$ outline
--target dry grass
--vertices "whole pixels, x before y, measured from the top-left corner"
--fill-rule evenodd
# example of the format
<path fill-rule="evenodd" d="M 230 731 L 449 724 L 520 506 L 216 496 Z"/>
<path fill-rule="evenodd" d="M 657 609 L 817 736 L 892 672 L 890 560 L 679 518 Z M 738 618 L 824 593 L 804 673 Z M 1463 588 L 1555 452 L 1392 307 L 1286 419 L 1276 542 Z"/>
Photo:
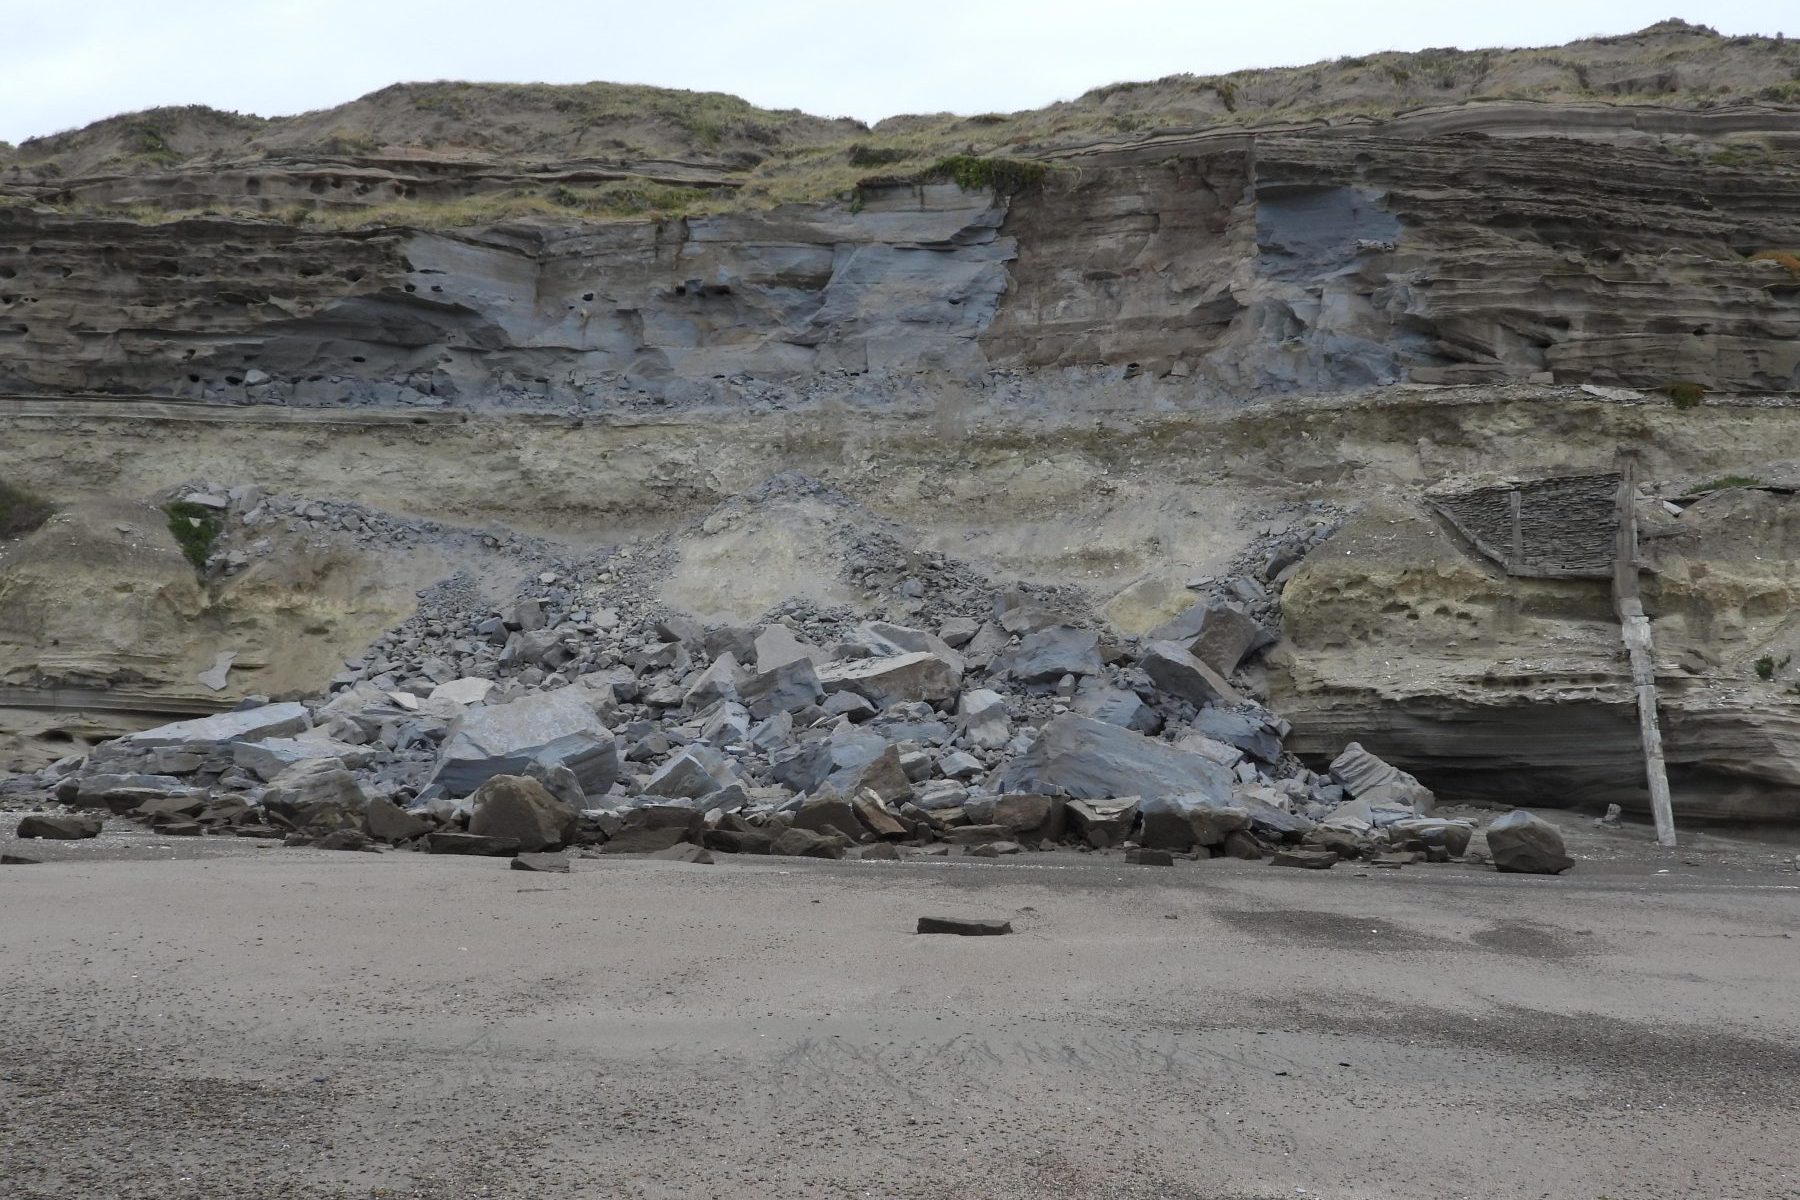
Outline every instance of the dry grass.
<path fill-rule="evenodd" d="M 944 113 L 894 117 L 874 126 L 760 108 L 732 95 L 599 83 L 576 85 L 435 83 L 396 85 L 337 108 L 274 121 L 194 108 L 131 114 L 55 137 L 28 141 L 0 162 L 0 183 L 52 182 L 88 170 L 212 170 L 219 162 L 279 164 L 314 156 L 382 161 L 421 155 L 542 164 L 589 158 L 621 164 L 673 159 L 701 163 L 739 183 L 735 190 L 671 189 L 636 181 L 566 197 L 528 186 L 451 201 L 410 200 L 352 213 L 314 213 L 304 223 L 330 229 L 373 224 L 458 225 L 537 214 L 600 220 L 644 218 L 851 196 L 867 176 L 925 178 L 944 161 L 1042 160 L 1096 141 L 1127 144 L 1159 132 L 1363 115 L 1384 116 L 1421 107 L 1498 99 L 1655 104 L 1693 108 L 1735 101 L 1784 103 L 1800 74 L 1800 42 L 1724 37 L 1701 27 L 1667 21 L 1639 33 L 1545 49 L 1391 52 L 1301 66 L 1111 84 L 1039 110 L 962 116 Z M 1720 165 L 1755 165 L 1767 156 L 1759 147 L 1719 150 Z"/>
<path fill-rule="evenodd" d="M 1771 262 L 1783 267 L 1795 276 L 1800 277 L 1800 253 L 1786 251 L 1764 250 L 1750 256 L 1750 262 Z"/>

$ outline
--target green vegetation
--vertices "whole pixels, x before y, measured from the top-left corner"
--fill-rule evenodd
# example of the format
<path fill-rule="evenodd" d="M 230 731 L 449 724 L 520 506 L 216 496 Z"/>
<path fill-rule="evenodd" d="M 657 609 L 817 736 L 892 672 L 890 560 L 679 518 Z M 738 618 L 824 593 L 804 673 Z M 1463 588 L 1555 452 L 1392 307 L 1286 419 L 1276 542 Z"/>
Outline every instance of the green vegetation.
<path fill-rule="evenodd" d="M 1676 382 L 1668 385 L 1663 389 L 1675 407 L 1683 409 L 1693 408 L 1701 403 L 1707 392 L 1705 386 L 1692 382 Z"/>
<path fill-rule="evenodd" d="M 126 125 L 124 132 L 126 145 L 131 153 L 156 165 L 167 166 L 181 161 L 181 156 L 169 143 L 168 136 L 173 130 L 170 123 L 157 114 L 146 114 Z"/>
<path fill-rule="evenodd" d="M 1771 166 L 1777 162 L 1777 156 L 1766 147 L 1753 144 L 1732 144 L 1723 147 L 1708 156 L 1708 161 L 1713 165 L 1722 166 L 1759 168 Z"/>
<path fill-rule="evenodd" d="M 164 511 L 168 519 L 168 528 L 186 557 L 197 570 L 203 570 L 223 529 L 223 522 L 216 512 L 201 505 L 185 501 L 174 501 L 165 506 Z"/>
<path fill-rule="evenodd" d="M 669 126 L 703 147 L 714 147 L 732 137 L 772 146 L 781 140 L 784 127 L 805 116 L 797 112 L 762 110 L 739 97 L 717 92 L 698 92 L 597 82 L 577 85 L 513 84 L 489 85 L 443 82 L 400 86 L 377 95 L 400 92 L 416 111 L 471 123 L 488 110 L 533 109 L 562 115 L 580 132 L 639 121 Z"/>
<path fill-rule="evenodd" d="M 1777 671 L 1785 668 L 1792 662 L 1792 654 L 1785 655 L 1778 661 L 1768 654 L 1758 658 L 1753 665 L 1758 677 L 1765 681 L 1772 680 Z M 1800 687 L 1800 683 L 1795 686 Z"/>
<path fill-rule="evenodd" d="M 1756 99 L 1783 104 L 1800 104 L 1800 80 L 1766 87 L 1756 92 Z"/>
<path fill-rule="evenodd" d="M 883 166 L 905 161 L 911 156 L 911 151 L 897 147 L 884 147 L 872 146 L 866 143 L 859 142 L 849 145 L 847 153 L 850 165 L 865 168 Z"/>
<path fill-rule="evenodd" d="M 964 154 L 941 159 L 921 173 L 920 180 L 951 180 L 965 191 L 994 190 L 997 194 L 1008 196 L 1031 190 L 1041 185 L 1047 173 L 1047 167 L 1041 162 L 1000 157 L 983 157 Z"/>
<path fill-rule="evenodd" d="M 1739 488 L 1750 488 L 1762 486 L 1762 481 L 1754 477 L 1737 474 L 1730 474 L 1710 481 L 1700 486 L 1697 490 L 1702 492 L 1724 490 Z"/>
<path fill-rule="evenodd" d="M 10 538 L 22 536 L 41 527 L 54 511 L 54 506 L 41 497 L 25 489 L 0 481 L 0 538 Z"/>
<path fill-rule="evenodd" d="M 300 211 L 284 213 L 282 218 L 292 224 L 327 229 L 346 229 L 404 225 L 412 228 L 441 229 L 474 226 L 533 216 L 581 216 L 599 219 L 646 217 L 662 219 L 703 211 L 723 204 L 718 192 L 665 185 L 645 180 L 622 180 L 586 189 L 559 185 L 544 190 L 518 188 L 449 200 L 399 201 L 358 209 Z"/>

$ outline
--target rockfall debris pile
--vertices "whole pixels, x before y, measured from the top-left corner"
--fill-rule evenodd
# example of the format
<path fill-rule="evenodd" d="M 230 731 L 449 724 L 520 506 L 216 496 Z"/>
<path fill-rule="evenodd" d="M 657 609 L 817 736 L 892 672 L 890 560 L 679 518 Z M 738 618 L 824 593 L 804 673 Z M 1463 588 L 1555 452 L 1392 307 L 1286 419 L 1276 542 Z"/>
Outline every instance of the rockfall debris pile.
<path fill-rule="evenodd" d="M 667 539 L 572 559 L 539 542 L 509 547 L 536 570 L 508 605 L 485 607 L 464 579 L 422 594 L 420 612 L 349 662 L 324 697 L 259 704 L 127 735 L 0 787 L 11 802 L 67 808 L 27 815 L 20 836 L 91 837 L 101 812 L 133 817 L 165 835 L 230 835 L 341 849 L 403 847 L 433 853 L 513 856 L 520 869 L 557 869 L 553 851 L 655 854 L 707 862 L 715 852 L 876 859 L 947 853 L 994 857 L 1066 846 L 1126 852 L 1136 863 L 1222 855 L 1316 868 L 1351 859 L 1388 867 L 1469 854 L 1473 826 L 1432 816 L 1432 792 L 1353 742 L 1320 774 L 1283 750 L 1288 724 L 1257 701 L 1256 659 L 1275 642 L 1280 586 L 1303 555 L 1331 535 L 1335 514 L 1314 514 L 1309 523 L 1272 522 L 1227 576 L 1194 581 L 1195 603 L 1143 637 L 1114 636 L 1074 590 L 994 586 L 978 570 L 940 554 L 919 552 L 871 518 L 850 525 L 833 550 L 843 577 L 904 622 L 796 599 L 749 625 L 703 625 L 664 606 L 654 585 L 676 553 Z M 399 539 L 417 532 L 366 514 L 221 489 L 190 491 L 250 539 L 269 521 Z M 1487 830 L 1488 850 L 1499 869 L 1556 873 L 1571 864 L 1553 827 L 1516 812 Z M 815 481 L 782 476 L 720 510 L 798 496 L 842 507 L 851 502 Z M 221 549 L 216 571 L 237 570 L 239 550 Z"/>

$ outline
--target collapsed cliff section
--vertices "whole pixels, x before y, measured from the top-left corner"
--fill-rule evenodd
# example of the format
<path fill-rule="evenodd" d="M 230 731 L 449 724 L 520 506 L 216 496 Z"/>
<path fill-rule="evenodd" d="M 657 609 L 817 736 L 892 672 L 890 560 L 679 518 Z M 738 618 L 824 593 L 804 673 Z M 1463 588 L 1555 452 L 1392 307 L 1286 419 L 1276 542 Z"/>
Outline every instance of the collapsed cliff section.
<path fill-rule="evenodd" d="M 790 599 L 843 602 L 854 542 L 822 535 L 816 505 L 765 502 L 764 481 L 797 470 L 910 530 L 905 554 L 977 561 L 995 581 L 1078 588 L 1121 634 L 1141 634 L 1228 578 L 1288 614 L 1265 684 L 1308 754 L 1360 738 L 1449 794 L 1548 804 L 1638 803 L 1636 729 L 1604 588 L 1507 576 L 1455 538 L 1424 498 L 1450 478 L 1604 471 L 1628 447 L 1672 512 L 1647 543 L 1646 601 L 1658 623 L 1671 768 L 1683 817 L 1791 817 L 1793 727 L 1785 494 L 1701 487 L 1800 451 L 1790 400 L 1800 388 L 1800 115 L 1766 87 L 1726 104 L 1665 90 L 1509 99 L 1518 81 L 1569 68 L 1536 60 L 1488 64 L 1506 86 L 1404 111 L 1325 113 L 1258 81 L 1242 109 L 1181 125 L 1227 93 L 1170 82 L 1097 94 L 1050 123 L 930 119 L 869 131 L 717 108 L 717 137 L 694 132 L 711 108 L 669 101 L 634 125 L 609 95 L 523 94 L 505 137 L 481 142 L 475 93 L 396 90 L 355 119 L 421 144 L 381 162 L 353 121 L 336 157 L 316 153 L 327 128 L 218 121 L 162 164 L 112 163 L 130 123 L 15 157 L 0 182 L 0 475 L 61 505 L 60 523 L 0 551 L 0 675 L 11 688 L 169 707 L 210 702 L 200 675 L 232 650 L 231 686 L 210 700 L 318 688 L 458 571 L 501 589 L 533 573 L 508 539 L 538 536 L 567 549 L 649 544 L 732 497 L 752 497 L 687 547 L 666 603 L 739 620 Z M 112 505 L 158 505 L 197 479 L 294 499 L 265 555 L 199 578 L 161 530 L 153 557 L 127 556 Z M 1689 80 L 1709 79 L 1693 55 L 1758 55 L 1746 79 L 1791 53 L 1670 29 L 1642 44 L 1599 46 L 1590 83 L 1670 36 Z M 43 735 L 86 736 L 106 719 L 70 707 L 80 720 L 29 719 Z M 1256 553 L 1290 535 L 1314 548 L 1304 564 Z M 399 547 L 367 533 L 405 526 L 431 535 Z M 1314 541 L 1348 508 L 1364 514 L 1322 545 Z M 58 154 L 85 177 L 45 177 Z"/>

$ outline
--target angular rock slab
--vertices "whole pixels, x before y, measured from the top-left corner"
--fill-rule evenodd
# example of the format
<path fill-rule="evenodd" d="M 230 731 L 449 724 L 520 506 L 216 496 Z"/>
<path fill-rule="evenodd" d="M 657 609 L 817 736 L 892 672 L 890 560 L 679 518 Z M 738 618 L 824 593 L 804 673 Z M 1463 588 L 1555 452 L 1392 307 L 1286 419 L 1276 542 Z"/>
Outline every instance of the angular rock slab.
<path fill-rule="evenodd" d="M 305 759 L 289 767 L 273 780 L 263 795 L 263 806 L 268 812 L 293 829 L 317 835 L 340 831 L 361 831 L 364 825 L 367 797 L 353 775 L 336 759 Z"/>
<path fill-rule="evenodd" d="M 235 765 L 249 771 L 265 782 L 271 782 L 295 763 L 311 759 L 336 759 L 349 769 L 365 766 L 373 759 L 375 747 L 353 745 L 326 738 L 301 737 L 297 738 L 272 738 L 238 742 L 232 746 L 232 760 Z"/>
<path fill-rule="evenodd" d="M 88 814 L 61 816 L 42 814 L 29 814 L 20 819 L 15 835 L 21 839 L 82 840 L 98 836 L 104 826 L 102 818 Z"/>
<path fill-rule="evenodd" d="M 998 792 L 1064 792 L 1077 799 L 1094 800 L 1139 796 L 1148 798 L 1196 793 L 1219 805 L 1231 804 L 1233 774 L 1215 763 L 1113 724 L 1073 714 L 1062 714 L 1048 723 L 1025 754 L 1006 763 L 998 773 Z"/>
<path fill-rule="evenodd" d="M 566 845 L 574 839 L 579 815 L 574 808 L 555 798 L 537 780 L 520 776 L 499 775 L 488 780 L 473 794 L 469 833 L 476 836 L 513 840 L 523 852 L 538 852 Z"/>
<path fill-rule="evenodd" d="M 1095 631 L 1060 625 L 1035 631 L 1024 636 L 1017 646 L 1001 656 L 994 667 L 1022 683 L 1031 684 L 1054 683 L 1066 675 L 1081 677 L 1101 674 L 1104 668 L 1099 649 L 1098 635 Z"/>
<path fill-rule="evenodd" d="M 880 707 L 904 701 L 944 701 L 956 695 L 960 687 L 962 672 L 955 664 L 929 651 L 829 664 L 818 671 L 819 683 L 827 694 L 847 690 L 862 696 Z"/>
<path fill-rule="evenodd" d="M 1289 849 L 1277 851 L 1270 860 L 1270 865 L 1308 869 L 1330 869 L 1340 860 L 1336 852 L 1328 849 Z"/>
<path fill-rule="evenodd" d="M 287 702 L 173 723 L 129 734 L 112 743 L 122 750 L 135 751 L 190 745 L 212 746 L 227 743 L 294 736 L 310 728 L 310 718 L 305 707 L 298 703 Z"/>
<path fill-rule="evenodd" d="M 1191 727 L 1195 733 L 1232 747 L 1264 763 L 1273 765 L 1279 761 L 1282 751 L 1281 738 L 1261 718 L 1248 714 L 1208 706 L 1198 713 Z"/>
<path fill-rule="evenodd" d="M 1329 766 L 1329 777 L 1353 797 L 1377 805 L 1383 804 L 1409 806 L 1418 816 L 1429 813 L 1435 803 L 1435 795 L 1415 778 L 1367 751 L 1358 742 L 1350 742 Z"/>
<path fill-rule="evenodd" d="M 566 874 L 570 872 L 570 857 L 565 853 L 541 853 L 523 852 L 514 856 L 510 863 L 510 869 L 519 871 Z"/>
<path fill-rule="evenodd" d="M 1073 710 L 1082 715 L 1147 734 L 1155 734 L 1162 726 L 1162 718 L 1133 691 L 1108 685 L 1094 678 L 1085 678 L 1081 682 L 1072 703 Z"/>
<path fill-rule="evenodd" d="M 1211 704 L 1234 706 L 1242 703 L 1242 698 L 1219 673 L 1175 642 L 1153 642 L 1146 647 L 1140 659 L 1140 665 L 1156 686 L 1168 694 L 1182 698 L 1199 707 Z"/>
<path fill-rule="evenodd" d="M 618 776 L 617 746 L 593 710 L 586 689 L 573 686 L 525 696 L 508 703 L 468 709 L 454 721 L 446 737 L 432 781 L 444 786 L 452 796 L 466 796 L 494 775 L 523 775 L 532 760 L 549 757 L 574 771 L 584 790 L 592 795 L 604 792 Z"/>
<path fill-rule="evenodd" d="M 778 713 L 793 712 L 819 702 L 824 694 L 813 662 L 810 658 L 799 657 L 766 670 L 758 671 L 741 680 L 738 688 L 740 698 L 747 707 L 750 714 L 760 720 Z"/>
<path fill-rule="evenodd" d="M 1013 933 L 1012 926 L 1008 920 L 933 916 L 918 917 L 916 932 L 920 934 L 943 934 L 963 936 L 997 936 Z"/>
<path fill-rule="evenodd" d="M 1232 607 L 1200 602 L 1150 632 L 1151 640 L 1177 642 L 1220 675 L 1229 676 L 1264 635 L 1262 627 L 1252 618 Z"/>

